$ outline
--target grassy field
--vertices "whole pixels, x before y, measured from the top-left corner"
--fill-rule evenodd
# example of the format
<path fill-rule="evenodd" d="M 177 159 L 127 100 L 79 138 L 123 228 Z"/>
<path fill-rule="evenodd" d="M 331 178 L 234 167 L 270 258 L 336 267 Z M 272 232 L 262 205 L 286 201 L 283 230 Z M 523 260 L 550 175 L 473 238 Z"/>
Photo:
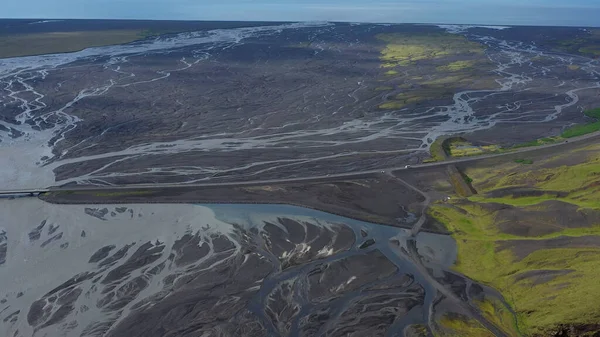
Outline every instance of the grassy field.
<path fill-rule="evenodd" d="M 421 60 L 428 60 L 463 54 L 483 54 L 484 49 L 481 44 L 469 41 L 465 37 L 458 35 L 444 33 L 432 34 L 420 34 L 393 33 L 389 34 L 379 34 L 375 37 L 387 43 L 386 47 L 382 52 L 383 67 L 407 66 Z"/>
<path fill-rule="evenodd" d="M 5 35 L 0 35 L 0 58 L 4 58 L 34 55 L 71 52 L 78 51 L 86 48 L 110 45 L 122 44 L 171 32 L 166 30 L 140 30 L 117 30 L 95 31 L 58 32 Z"/>
<path fill-rule="evenodd" d="M 501 148 L 499 145 L 486 145 L 476 146 L 465 140 L 458 140 L 450 142 L 449 147 L 449 154 L 453 157 L 462 157 L 478 155 L 500 152 Z"/>
<path fill-rule="evenodd" d="M 380 54 L 382 72 L 384 81 L 403 91 L 394 97 L 390 97 L 388 102 L 380 103 L 379 108 L 387 110 L 396 110 L 411 106 L 419 106 L 430 101 L 451 99 L 455 92 L 466 89 L 490 89 L 498 86 L 490 72 L 491 62 L 484 55 L 485 46 L 479 43 L 470 41 L 462 36 L 444 33 L 394 33 L 376 35 L 377 39 L 386 43 Z"/>
<path fill-rule="evenodd" d="M 525 165 L 529 165 L 533 164 L 533 161 L 529 159 L 515 159 L 517 160 L 513 160 L 517 163 L 523 164 Z"/>
<path fill-rule="evenodd" d="M 430 147 L 430 154 L 432 158 L 432 161 L 440 161 L 445 160 L 449 157 L 458 157 L 475 156 L 485 154 L 498 153 L 504 150 L 498 145 L 484 145 L 478 146 L 474 145 L 465 139 L 460 137 L 455 137 L 449 138 L 439 137 Z"/>
<path fill-rule="evenodd" d="M 458 61 L 452 62 L 446 65 L 437 67 L 438 71 L 447 71 L 454 72 L 463 70 L 471 68 L 475 65 L 475 61 L 468 61 L 464 60 L 466 61 Z"/>
<path fill-rule="evenodd" d="M 447 138 L 443 137 L 439 137 L 431 144 L 430 149 L 430 153 L 433 160 L 434 161 L 442 161 L 447 159 L 449 150 L 448 145 L 447 147 L 448 142 L 446 142 Z"/>
<path fill-rule="evenodd" d="M 445 315 L 438 322 L 439 330 L 434 336 L 439 337 L 494 337 L 494 335 L 486 329 L 478 322 L 472 319 L 468 319 L 460 315 Z"/>
<path fill-rule="evenodd" d="M 486 297 L 480 300 L 474 300 L 474 304 L 488 321 L 503 329 L 512 336 L 518 336 L 519 332 L 517 328 L 515 319 L 512 312 L 502 303 L 496 299 Z"/>
<path fill-rule="evenodd" d="M 594 132 L 600 131 L 600 107 L 595 109 L 588 110 L 583 113 L 588 117 L 598 120 L 595 122 L 581 125 L 577 125 L 569 128 L 563 131 L 561 135 L 562 138 L 571 138 L 575 137 L 580 136 Z"/>
<path fill-rule="evenodd" d="M 561 135 L 562 138 L 566 138 L 566 139 L 585 135 L 593 132 L 600 131 L 600 122 L 593 122 L 595 123 L 591 123 L 582 125 L 577 125 L 569 128 L 563 131 Z"/>
<path fill-rule="evenodd" d="M 450 201 L 433 205 L 430 209 L 430 215 L 447 226 L 456 240 L 458 248 L 458 259 L 454 268 L 470 278 L 499 290 L 517 313 L 519 330 L 526 336 L 544 336 L 546 331 L 562 324 L 580 325 L 597 323 L 600 319 L 600 310 L 594 301 L 590 301 L 590 294 L 600 293 L 600 284 L 597 280 L 597 271 L 600 266 L 600 246 L 580 246 L 571 244 L 553 247 L 551 239 L 600 237 L 600 223 L 572 223 L 573 219 L 579 219 L 578 214 L 591 214 L 600 208 L 600 145 L 593 145 L 571 153 L 558 155 L 546 160 L 537 160 L 526 166 L 521 163 L 509 162 L 500 166 L 474 168 L 466 171 L 479 194 L 467 198 L 453 197 Z M 535 223 L 548 229 L 544 235 L 518 234 L 506 230 L 506 212 L 513 214 L 522 224 Z M 490 193 L 513 188 L 528 188 L 543 193 L 535 196 L 520 196 L 517 192 L 500 197 L 490 197 Z M 564 209 L 551 209 L 549 202 L 564 202 Z M 534 246 L 534 242 L 540 242 L 527 255 L 516 251 Z M 565 222 L 568 226 L 561 226 L 561 217 Z M 563 197 L 557 197 L 557 191 L 563 193 Z M 511 229 L 518 229 L 514 222 Z"/>
<path fill-rule="evenodd" d="M 562 139 L 559 137 L 554 138 L 548 137 L 544 137 L 546 138 L 539 139 L 514 145 L 512 148 L 515 149 L 529 147 L 537 146 L 554 143 L 554 142 L 559 141 Z"/>

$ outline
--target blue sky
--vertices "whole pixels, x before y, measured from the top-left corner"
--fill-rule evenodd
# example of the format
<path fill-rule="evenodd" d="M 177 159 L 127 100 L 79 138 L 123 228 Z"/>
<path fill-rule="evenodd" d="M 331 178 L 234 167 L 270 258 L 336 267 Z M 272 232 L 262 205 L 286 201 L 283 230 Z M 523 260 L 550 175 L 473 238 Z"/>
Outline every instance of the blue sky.
<path fill-rule="evenodd" d="M 17 0 L 4 0 L 0 12 L 0 17 L 11 18 L 97 18 L 144 19 L 219 20 L 230 20 L 305 21 L 309 20 L 381 22 L 465 23 L 472 24 L 563 25 L 600 26 L 600 0 L 410 0 L 222 0 Z"/>

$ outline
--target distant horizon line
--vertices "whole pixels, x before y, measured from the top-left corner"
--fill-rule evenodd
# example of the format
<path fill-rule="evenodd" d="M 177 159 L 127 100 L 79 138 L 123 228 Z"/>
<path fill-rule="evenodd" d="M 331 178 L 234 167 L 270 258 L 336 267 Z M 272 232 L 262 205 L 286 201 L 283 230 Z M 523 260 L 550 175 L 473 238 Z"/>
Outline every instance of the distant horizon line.
<path fill-rule="evenodd" d="M 584 28 L 600 28 L 600 24 L 596 26 L 566 25 L 534 24 L 493 24 L 477 23 L 479 24 L 470 23 L 418 22 L 404 22 L 348 21 L 326 20 L 285 20 L 281 21 L 277 20 L 230 20 L 208 19 L 148 19 L 138 18 L 134 19 L 112 18 L 28 18 L 24 17 L 20 18 L 4 18 L 0 17 L 0 20 L 23 20 L 54 21 L 138 21 L 169 22 L 231 22 L 254 23 L 293 23 L 316 22 L 332 23 L 355 24 L 374 24 L 397 25 L 430 25 L 434 26 L 445 25 L 484 27 L 486 26 L 495 27 L 549 27 Z"/>

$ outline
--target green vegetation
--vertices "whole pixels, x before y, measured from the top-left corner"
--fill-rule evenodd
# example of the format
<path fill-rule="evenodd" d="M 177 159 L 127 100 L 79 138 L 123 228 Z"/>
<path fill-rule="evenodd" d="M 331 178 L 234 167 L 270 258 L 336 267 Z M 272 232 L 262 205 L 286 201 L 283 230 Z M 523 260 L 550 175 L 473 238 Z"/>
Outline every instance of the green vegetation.
<path fill-rule="evenodd" d="M 591 55 L 596 57 L 600 56 L 600 45 L 591 45 L 593 46 L 588 46 L 580 48 L 579 49 L 578 51 L 583 54 L 586 54 Z"/>
<path fill-rule="evenodd" d="M 582 125 L 577 125 L 569 128 L 563 131 L 560 137 L 566 138 L 570 138 L 584 135 L 590 133 L 600 131 L 600 108 L 588 110 L 584 112 L 585 116 L 598 120 L 595 122 Z"/>
<path fill-rule="evenodd" d="M 438 100 L 450 100 L 456 91 L 462 88 L 479 89 L 490 89 L 498 86 L 492 75 L 481 76 L 482 72 L 486 73 L 486 67 L 492 67 L 491 63 L 484 55 L 484 45 L 471 41 L 460 35 L 441 33 L 395 33 L 377 35 L 378 40 L 387 43 L 381 52 L 382 81 L 391 84 L 395 88 L 405 90 L 401 93 L 380 105 L 379 109 L 394 110 L 413 105 L 420 105 L 427 101 Z M 405 68 L 419 62 L 419 68 Z M 426 77 L 422 76 L 423 73 L 428 73 Z"/>
<path fill-rule="evenodd" d="M 435 334 L 436 337 L 495 337 L 492 333 L 486 329 L 477 321 L 461 315 L 452 314 L 450 315 L 444 315 L 438 322 L 441 331 Z"/>
<path fill-rule="evenodd" d="M 396 101 L 389 101 L 391 102 L 387 102 L 380 105 L 379 106 L 380 109 L 394 110 L 403 108 L 406 104 L 402 102 Z"/>
<path fill-rule="evenodd" d="M 394 88 L 390 86 L 381 86 L 376 88 L 375 87 L 375 91 L 386 91 L 393 90 Z"/>
<path fill-rule="evenodd" d="M 522 164 L 529 165 L 533 164 L 533 161 L 529 159 L 515 159 L 515 162 L 518 163 Z"/>
<path fill-rule="evenodd" d="M 575 71 L 580 69 L 580 66 L 578 65 L 568 65 L 568 69 L 571 70 Z"/>
<path fill-rule="evenodd" d="M 451 75 L 453 76 L 449 76 L 441 77 L 423 82 L 422 85 L 430 87 L 436 87 L 444 85 L 460 83 L 464 83 L 471 82 L 472 80 L 472 76 L 470 75 Z"/>
<path fill-rule="evenodd" d="M 441 137 L 436 140 L 430 147 L 430 154 L 435 161 L 439 161 L 447 159 L 448 156 L 457 157 L 462 157 L 501 152 L 502 148 L 498 145 L 490 145 L 476 146 L 465 139 L 461 137 L 453 137 L 449 138 Z"/>
<path fill-rule="evenodd" d="M 567 129 L 562 132 L 561 137 L 566 138 L 571 138 L 585 135 L 594 132 L 600 131 L 600 122 L 593 122 L 595 123 L 591 123 L 582 125 L 578 125 L 571 127 Z"/>
<path fill-rule="evenodd" d="M 463 139 L 459 139 L 451 142 L 449 146 L 449 154 L 454 157 L 462 157 L 478 155 L 494 153 L 500 152 L 501 148 L 499 145 L 492 145 L 476 146 L 467 141 Z"/>
<path fill-rule="evenodd" d="M 405 104 L 407 104 L 416 103 L 426 99 L 426 96 L 421 95 L 417 93 L 418 94 L 408 93 L 401 93 L 396 96 L 396 99 L 401 101 Z"/>
<path fill-rule="evenodd" d="M 563 140 L 561 137 L 546 137 L 544 138 L 538 139 L 531 141 L 518 144 L 512 146 L 511 148 L 514 149 L 529 147 L 544 145 L 555 143 L 555 142 Z"/>
<path fill-rule="evenodd" d="M 514 145 L 512 148 L 520 148 L 538 146 L 543 144 L 538 140 L 534 140 L 532 141 L 526 142 Z"/>
<path fill-rule="evenodd" d="M 408 337 L 425 337 L 429 336 L 428 330 L 426 326 L 421 324 L 414 324 L 407 327 L 405 335 Z"/>
<path fill-rule="evenodd" d="M 436 161 L 443 161 L 447 159 L 449 149 L 446 147 L 447 142 L 445 142 L 447 138 L 441 137 L 439 137 L 431 144 L 430 149 L 430 154 L 433 160 Z"/>
<path fill-rule="evenodd" d="M 583 252 L 592 251 L 596 254 L 600 253 L 600 249 L 540 249 L 520 261 L 516 259 L 510 250 L 498 250 L 500 240 L 521 240 L 522 238 L 496 232 L 492 216 L 485 213 L 461 213 L 469 208 L 457 208 L 463 211 L 451 211 L 437 206 L 431 213 L 435 218 L 447 224 L 452 224 L 449 229 L 453 230 L 458 246 L 458 259 L 455 269 L 471 278 L 498 289 L 518 313 L 518 323 L 521 331 L 533 333 L 552 327 L 558 324 L 578 322 L 579 317 L 593 318 L 592 322 L 600 318 L 597 308 L 584 299 L 588 293 L 596 293 L 600 288 L 592 271 L 600 266 L 600 259 L 595 259 L 593 269 L 589 269 L 590 256 L 584 255 L 578 259 L 567 260 Z M 547 270 L 570 269 L 577 272 L 558 276 L 549 282 L 536 284 L 532 280 L 516 278 L 526 271 Z M 564 291 L 558 292 L 556 286 L 565 283 L 570 285 Z M 568 302 L 567 310 L 562 306 Z M 547 239 L 551 237 L 541 237 L 536 239 Z M 600 228 L 595 231 L 600 234 Z"/>
<path fill-rule="evenodd" d="M 570 138 L 581 136 L 594 132 L 600 131 L 600 108 L 585 111 L 584 114 L 588 117 L 593 118 L 599 120 L 599 121 L 581 125 L 576 125 L 572 127 L 566 129 L 562 132 L 560 136 L 552 137 L 547 137 L 523 143 L 517 144 L 512 146 L 512 149 L 530 147 L 549 144 L 564 140 Z"/>
<path fill-rule="evenodd" d="M 475 65 L 475 61 L 456 61 L 448 64 L 444 66 L 440 66 L 436 68 L 439 71 L 450 71 L 452 72 L 459 71 L 473 67 Z"/>
<path fill-rule="evenodd" d="M 428 96 L 421 91 L 412 91 L 410 92 L 398 94 L 393 100 L 379 105 L 379 108 L 384 109 L 399 109 L 412 104 L 418 104 L 425 100 L 435 98 Z"/>
<path fill-rule="evenodd" d="M 457 166 L 451 165 L 446 168 L 449 179 L 451 184 L 454 189 L 456 194 L 462 197 L 467 197 L 472 196 L 475 192 L 471 184 L 472 183 L 472 179 L 462 172 L 458 170 Z"/>
<path fill-rule="evenodd" d="M 600 119 L 600 108 L 598 108 L 594 109 L 587 110 L 583 113 L 587 116 L 591 118 Z"/>
<path fill-rule="evenodd" d="M 424 101 L 437 99 L 450 98 L 454 92 L 446 86 L 441 86 L 435 87 L 422 87 L 422 88 L 398 94 L 391 102 L 396 103 L 392 105 L 396 107 L 402 107 L 413 104 L 418 104 Z M 381 105 L 380 104 L 380 108 L 385 109 L 385 106 L 390 106 L 385 103 Z"/>
<path fill-rule="evenodd" d="M 386 47 L 382 52 L 381 60 L 384 62 L 383 67 L 407 66 L 421 60 L 436 59 L 452 55 L 467 54 L 483 54 L 484 49 L 482 44 L 470 41 L 463 36 L 445 33 L 431 34 L 401 33 L 393 33 L 389 34 L 379 34 L 375 37 L 387 43 Z"/>
<path fill-rule="evenodd" d="M 494 298 L 488 298 L 487 295 L 485 299 L 473 301 L 476 307 L 477 307 L 486 319 L 501 328 L 512 336 L 517 336 L 519 335 L 516 323 L 515 318 L 509 308 L 508 308 L 498 300 Z"/>
<path fill-rule="evenodd" d="M 534 163 L 527 170 L 519 169 L 520 165 L 512 162 L 493 167 L 480 167 L 466 171 L 481 194 L 467 198 L 453 198 L 447 202 L 433 205 L 429 211 L 431 216 L 446 225 L 456 240 L 458 251 L 458 257 L 454 268 L 470 278 L 499 290 L 517 314 L 518 328 L 525 336 L 540 334 L 561 324 L 578 324 L 595 323 L 600 320 L 600 311 L 595 302 L 589 300 L 589 294 L 600 293 L 600 284 L 597 280 L 597 271 L 600 266 L 600 247 L 554 246 L 547 244 L 541 244 L 524 255 L 517 255 L 515 247 L 532 247 L 531 240 L 540 242 L 561 237 L 600 236 L 600 223 L 582 227 L 553 227 L 553 233 L 537 236 L 523 236 L 505 232 L 505 226 L 498 216 L 502 207 L 491 207 L 494 202 L 516 207 L 511 213 L 528 210 L 545 211 L 542 202 L 557 199 L 555 190 L 567 193 L 559 200 L 579 206 L 576 212 L 587 212 L 600 209 L 600 144 L 572 152 L 574 158 L 583 151 L 591 156 L 569 166 L 561 164 L 571 153 Z M 512 187 L 534 188 L 548 193 L 538 196 L 519 196 L 511 195 L 500 198 L 491 198 L 484 196 L 488 192 Z M 510 318 L 501 306 L 481 303 L 480 309 L 492 321 L 506 327 Z M 500 317 L 502 321 L 493 321 L 492 317 Z M 551 219 L 553 213 L 548 213 Z"/>

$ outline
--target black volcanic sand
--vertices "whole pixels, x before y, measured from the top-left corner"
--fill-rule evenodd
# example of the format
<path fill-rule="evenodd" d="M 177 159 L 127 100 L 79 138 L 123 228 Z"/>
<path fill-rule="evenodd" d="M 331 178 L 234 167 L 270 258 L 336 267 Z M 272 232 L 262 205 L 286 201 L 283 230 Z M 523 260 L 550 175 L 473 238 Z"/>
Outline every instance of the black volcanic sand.
<path fill-rule="evenodd" d="M 6 262 L 7 246 L 7 242 L 6 231 L 2 229 L 0 229 L 0 266 Z"/>
<path fill-rule="evenodd" d="M 384 175 L 373 175 L 361 179 L 341 180 L 325 179 L 302 183 L 286 183 L 263 185 L 208 187 L 182 187 L 123 190 L 106 188 L 100 191 L 87 190 L 76 187 L 78 189 L 62 191 L 58 189 L 40 196 L 46 202 L 61 204 L 99 204 L 122 203 L 264 203 L 289 204 L 307 207 L 360 220 L 406 228 L 411 228 L 418 220 L 422 213 L 424 196 L 405 186 L 397 180 Z M 430 219 L 422 228 L 425 231 L 446 233 L 444 227 Z M 102 217 L 102 210 L 91 214 Z"/>
<path fill-rule="evenodd" d="M 415 163 L 427 157 L 427 145 L 441 134 L 473 131 L 469 137 L 479 142 L 508 145 L 559 133 L 566 126 L 587 121 L 580 110 L 598 105 L 597 64 L 584 55 L 569 55 L 542 44 L 550 36 L 559 41 L 578 38 L 583 32 L 577 28 L 547 29 L 520 27 L 503 30 L 474 28 L 462 33 L 468 39 L 481 43 L 486 52 L 417 61 L 409 67 L 396 67 L 397 75 L 386 75 L 380 57 L 387 45 L 377 35 L 399 33 L 409 36 L 444 36 L 444 30 L 434 26 L 409 25 L 337 24 L 257 33 L 238 41 L 226 37 L 240 32 L 230 28 L 245 26 L 249 23 L 159 23 L 112 21 L 69 21 L 30 25 L 25 21 L 3 21 L 13 32 L 137 27 L 147 25 L 199 30 L 194 34 L 163 37 L 161 41 L 197 36 L 208 38 L 205 42 L 162 51 L 114 57 L 106 55 L 80 59 L 44 72 L 28 71 L 2 79 L 8 86 L 0 92 L 8 102 L 0 112 L 2 140 L 24 139 L 37 130 L 53 129 L 58 132 L 47 140 L 54 154 L 47 169 L 53 170 L 59 183 L 80 182 L 86 184 L 256 180 L 332 174 Z M 431 95 L 432 99 L 408 103 L 404 108 L 386 109 L 379 107 L 399 95 L 409 96 L 419 92 Z M 441 71 L 438 67 L 457 60 L 476 61 L 471 68 L 454 71 Z M 35 110 L 21 123 L 16 119 L 23 111 L 23 99 Z M 452 88 L 440 93 L 439 84 L 449 80 Z M 556 118 L 547 118 L 560 105 L 565 105 Z M 67 115 L 82 119 L 71 125 Z M 79 93 L 93 94 L 82 99 L 75 99 Z M 510 89 L 502 91 L 499 84 L 509 85 Z M 580 67 L 574 70 L 567 68 L 570 64 Z M 141 41 L 127 47 L 151 42 Z M 208 28 L 221 29 L 207 33 Z"/>
<path fill-rule="evenodd" d="M 70 266 L 60 266 L 60 270 L 71 270 L 66 274 L 48 274 L 38 288 L 20 290 L 19 283 L 3 286 L 0 298 L 4 298 L 2 315 L 5 332 L 22 331 L 14 336 L 30 336 L 29 330 L 41 334 L 75 336 L 263 336 L 377 336 L 400 335 L 414 325 L 424 326 L 432 333 L 440 328 L 428 321 L 446 313 L 456 313 L 470 317 L 474 289 L 470 280 L 448 271 L 454 261 L 456 249 L 451 238 L 443 235 L 423 233 L 412 239 L 405 230 L 371 224 L 292 206 L 256 205 L 208 205 L 216 219 L 189 217 L 168 220 L 156 226 L 151 222 L 170 206 L 108 205 L 100 208 L 43 204 L 44 211 L 31 214 L 30 219 L 52 213 L 50 209 L 61 209 L 58 216 L 48 216 L 39 224 L 24 228 L 6 224 L 8 239 L 19 232 L 33 233 L 28 244 L 10 241 L 6 269 L 18 274 L 28 269 L 30 261 L 10 258 L 25 244 L 36 250 L 40 242 L 58 232 L 65 235 L 50 242 L 43 252 L 50 255 L 35 258 L 44 260 L 77 255 Z M 101 245 L 95 235 L 101 235 L 98 225 L 117 236 L 122 243 Z M 56 221 L 69 223 L 76 214 L 74 226 L 87 229 L 85 238 L 77 231 L 61 226 L 52 232 Z M 453 294 L 451 299 L 437 292 L 440 283 Z M 146 232 L 143 237 L 154 239 L 136 239 L 136 229 Z M 189 210 L 206 208 L 188 205 Z M 97 246 L 83 255 L 86 247 Z M 9 200 L 10 203 L 34 201 Z M 133 235 L 129 240 L 119 235 Z M 220 220 L 230 224 L 224 227 Z"/>

